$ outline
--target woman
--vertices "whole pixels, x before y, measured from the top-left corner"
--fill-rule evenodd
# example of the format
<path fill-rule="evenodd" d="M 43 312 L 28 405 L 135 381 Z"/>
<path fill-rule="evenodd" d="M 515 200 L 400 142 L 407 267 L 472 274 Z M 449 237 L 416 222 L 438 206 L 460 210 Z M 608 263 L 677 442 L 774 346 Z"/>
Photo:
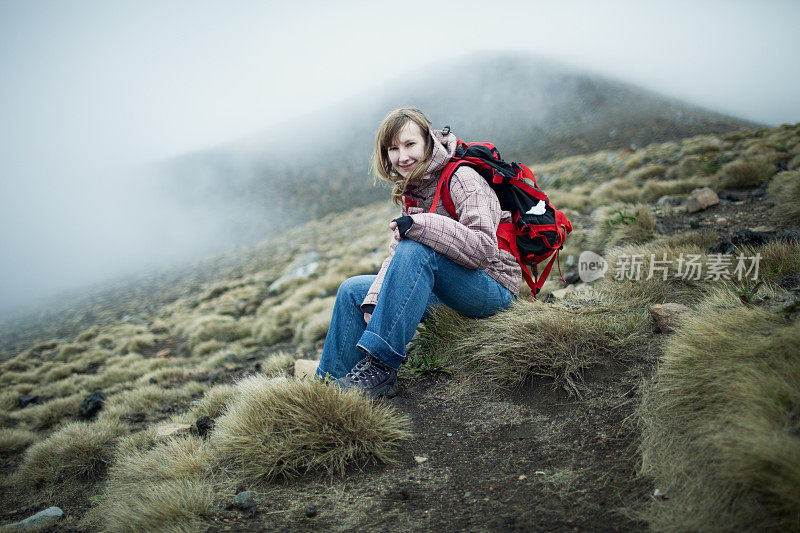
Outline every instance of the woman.
<path fill-rule="evenodd" d="M 431 130 L 431 123 L 418 108 L 403 108 L 390 112 L 378 128 L 372 168 L 379 177 L 393 184 L 393 201 L 403 206 L 402 216 L 390 222 L 389 227 L 394 233 L 388 256 L 377 275 L 366 275 L 349 278 L 339 288 L 317 375 L 331 375 L 341 387 L 362 389 L 373 397 L 396 391 L 398 368 L 405 358 L 405 348 L 426 312 L 436 305 L 445 305 L 471 318 L 486 317 L 508 307 L 518 295 L 521 278 L 520 268 L 511 253 L 498 249 L 496 233 L 499 222 L 510 222 L 510 213 L 501 210 L 496 196 L 484 179 L 472 168 L 460 166 L 451 179 L 450 192 L 459 219 L 451 218 L 441 203 L 430 213 L 441 170 L 454 154 L 457 141 L 455 135 Z"/>

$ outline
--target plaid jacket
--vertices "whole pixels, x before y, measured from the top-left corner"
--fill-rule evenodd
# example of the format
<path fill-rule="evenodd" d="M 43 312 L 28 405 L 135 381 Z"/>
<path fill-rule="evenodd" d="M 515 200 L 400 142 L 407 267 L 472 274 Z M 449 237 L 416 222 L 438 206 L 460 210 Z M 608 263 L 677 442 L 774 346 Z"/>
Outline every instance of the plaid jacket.
<path fill-rule="evenodd" d="M 431 161 L 421 183 L 416 188 L 406 190 L 406 198 L 411 201 L 412 207 L 403 206 L 402 214 L 411 216 L 413 223 L 405 234 L 405 238 L 412 239 L 428 246 L 451 259 L 456 263 L 471 269 L 482 269 L 517 296 L 522 278 L 520 268 L 512 254 L 498 248 L 496 234 L 499 222 L 512 222 L 509 211 L 502 211 L 495 193 L 488 184 L 475 170 L 463 166 L 457 169 L 450 181 L 450 193 L 456 208 L 457 220 L 450 217 L 440 200 L 434 213 L 429 213 L 437 187 L 441 170 L 455 153 L 457 138 L 451 133 L 445 136 L 435 129 L 432 133 L 434 143 Z M 362 305 L 375 305 L 385 274 L 399 241 L 395 233 L 389 248 L 389 255 L 385 260 Z"/>

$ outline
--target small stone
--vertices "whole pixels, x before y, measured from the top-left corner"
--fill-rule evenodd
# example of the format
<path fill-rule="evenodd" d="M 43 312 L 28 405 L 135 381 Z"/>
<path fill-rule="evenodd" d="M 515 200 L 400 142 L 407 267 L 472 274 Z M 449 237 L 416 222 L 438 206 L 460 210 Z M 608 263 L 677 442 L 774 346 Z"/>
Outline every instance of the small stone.
<path fill-rule="evenodd" d="M 702 188 L 694 189 L 689 195 L 687 199 L 687 209 L 689 213 L 700 211 L 718 203 L 719 203 L 719 197 L 713 190 L 708 187 L 704 187 Z"/>
<path fill-rule="evenodd" d="M 236 358 L 235 354 L 227 354 L 225 357 L 226 362 L 228 363 L 232 363 L 236 362 Z"/>
<path fill-rule="evenodd" d="M 205 415 L 198 418 L 195 425 L 197 429 L 199 437 L 206 438 L 214 426 L 214 420 L 210 417 Z"/>
<path fill-rule="evenodd" d="M 79 407 L 79 415 L 85 419 L 92 419 L 101 409 L 108 395 L 100 391 L 95 391 L 83 399 Z"/>
<path fill-rule="evenodd" d="M 63 517 L 63 512 L 58 506 L 52 506 L 19 522 L 12 524 L 7 528 L 11 531 L 16 531 L 39 530 L 52 526 L 56 522 Z"/>
<path fill-rule="evenodd" d="M 251 491 L 247 490 L 239 493 L 234 497 L 233 503 L 236 508 L 244 510 L 252 508 L 256 505 L 252 495 Z"/>
<path fill-rule="evenodd" d="M 729 224 L 727 218 L 723 217 L 720 217 L 716 219 L 716 224 L 722 226 Z"/>
<path fill-rule="evenodd" d="M 295 361 L 294 370 L 294 376 L 296 379 L 309 378 L 313 378 L 316 373 L 319 363 L 318 361 L 307 359 L 299 359 Z"/>
<path fill-rule="evenodd" d="M 527 476 L 523 474 L 524 475 L 519 475 L 518 480 L 522 481 L 527 479 Z"/>
<path fill-rule="evenodd" d="M 156 357 L 168 357 L 172 355 L 172 353 L 171 349 L 167 348 L 165 348 L 156 353 Z"/>
<path fill-rule="evenodd" d="M 311 504 L 311 505 L 307 506 L 305 510 L 305 516 L 311 518 L 316 516 L 318 512 L 317 508 L 315 505 Z"/>
<path fill-rule="evenodd" d="M 428 458 L 424 456 L 416 456 L 414 457 L 415 461 L 419 464 L 422 464 L 428 461 Z"/>
<path fill-rule="evenodd" d="M 154 438 L 157 439 L 165 439 L 187 433 L 190 429 L 192 425 L 179 423 L 165 423 L 156 427 Z"/>
<path fill-rule="evenodd" d="M 561 300 L 565 299 L 568 294 L 574 291 L 574 285 L 568 285 L 567 287 L 553 291 L 551 294 L 557 300 Z"/>
<path fill-rule="evenodd" d="M 33 395 L 25 394 L 18 397 L 18 404 L 20 408 L 24 408 L 30 405 L 38 403 L 40 398 L 38 395 Z"/>
<path fill-rule="evenodd" d="M 750 231 L 758 233 L 769 233 L 774 232 L 777 230 L 773 227 L 764 225 L 760 225 L 752 228 L 749 228 Z"/>
<path fill-rule="evenodd" d="M 690 308 L 682 304 L 677 303 L 653 304 L 649 310 L 650 314 L 656 325 L 662 332 L 672 332 L 680 323 L 682 315 L 690 310 Z"/>
<path fill-rule="evenodd" d="M 665 492 L 658 488 L 654 490 L 653 497 L 656 499 L 667 499 Z"/>
<path fill-rule="evenodd" d="M 671 205 L 675 203 L 675 200 L 673 196 L 667 195 L 663 195 L 665 196 L 661 196 L 656 202 L 656 205 L 661 206 L 667 205 Z"/>
<path fill-rule="evenodd" d="M 446 433 L 447 438 L 448 437 L 452 437 L 454 435 L 451 433 Z"/>

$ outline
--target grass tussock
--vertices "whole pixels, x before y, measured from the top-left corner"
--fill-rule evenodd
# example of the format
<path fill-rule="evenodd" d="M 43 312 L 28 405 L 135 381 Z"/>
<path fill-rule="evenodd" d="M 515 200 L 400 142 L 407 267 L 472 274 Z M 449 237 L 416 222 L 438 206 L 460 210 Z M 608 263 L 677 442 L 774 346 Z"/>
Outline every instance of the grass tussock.
<path fill-rule="evenodd" d="M 771 181 L 767 190 L 768 196 L 775 204 L 772 211 L 776 219 L 782 226 L 796 229 L 800 228 L 800 171 L 796 170 L 794 171 L 782 172 L 776 175 Z"/>
<path fill-rule="evenodd" d="M 769 161 L 759 158 L 760 159 L 742 160 L 737 160 L 729 163 L 723 166 L 720 173 L 721 175 L 720 185 L 724 188 L 736 188 L 755 187 L 761 185 L 771 177 L 775 172 L 775 165 Z"/>
<path fill-rule="evenodd" d="M 195 531 L 201 529 L 201 517 L 208 514 L 218 500 L 218 488 L 211 473 L 214 457 L 209 445 L 201 439 L 188 437 L 171 440 L 147 450 L 128 449 L 128 454 L 118 458 L 110 468 L 104 498 L 98 508 L 93 513 L 108 531 Z"/>
<path fill-rule="evenodd" d="M 625 244 L 641 244 L 652 240 L 656 235 L 656 222 L 650 208 L 646 205 L 627 205 L 616 204 L 599 209 L 597 214 L 595 225 L 587 239 L 591 248 L 601 253 L 609 250 L 613 247 Z"/>
<path fill-rule="evenodd" d="M 642 309 L 654 304 L 673 302 L 692 305 L 700 301 L 714 285 L 724 284 L 725 280 L 706 279 L 709 271 L 709 259 L 705 248 L 699 246 L 717 238 L 712 234 L 694 233 L 683 238 L 669 238 L 642 245 L 630 245 L 613 249 L 604 257 L 610 265 L 605 277 L 593 286 L 602 295 L 604 300 L 621 309 Z"/>
<path fill-rule="evenodd" d="M 414 352 L 421 353 L 440 361 L 460 374 L 494 388 L 514 386 L 533 376 L 545 376 L 553 379 L 556 386 L 562 386 L 571 392 L 577 391 L 582 370 L 588 367 L 602 364 L 612 359 L 625 360 L 641 337 L 647 318 L 643 312 L 621 312 L 604 305 L 577 308 L 518 300 L 508 311 L 480 320 L 469 319 L 443 307 L 436 309 L 431 318 L 422 326 Z"/>
<path fill-rule="evenodd" d="M 248 323 L 238 321 L 232 317 L 227 315 L 215 315 L 203 315 L 190 318 L 182 325 L 182 333 L 185 337 L 190 347 L 194 347 L 204 342 L 213 340 L 223 342 L 232 342 L 250 335 L 251 331 Z"/>
<path fill-rule="evenodd" d="M 646 387 L 638 414 L 642 427 L 642 472 L 651 477 L 666 497 L 652 502 L 645 516 L 653 529 L 675 531 L 738 530 L 797 530 L 800 525 L 800 386 L 800 328 L 763 310 L 746 306 L 729 291 L 721 291 L 704 302 L 666 344 L 662 363 L 653 381 Z"/>
<path fill-rule="evenodd" d="M 14 418 L 24 422 L 32 428 L 39 430 L 50 428 L 67 420 L 71 420 L 77 417 L 80 404 L 85 396 L 84 392 L 79 392 L 65 397 L 53 399 L 44 403 L 32 406 L 13 413 Z"/>
<path fill-rule="evenodd" d="M 65 425 L 45 439 L 34 444 L 26 451 L 23 461 L 11 480 L 21 485 L 33 487 L 42 486 L 50 488 L 57 484 L 71 482 L 77 480 L 95 479 L 103 472 L 113 453 L 115 439 L 126 432 L 125 427 L 115 421 L 99 421 L 91 423 L 73 422 Z"/>
<path fill-rule="evenodd" d="M 343 473 L 348 466 L 390 461 L 399 443 L 410 437 L 407 419 L 391 408 L 371 401 L 354 391 L 347 391 L 316 380 L 288 380 L 284 378 L 272 379 L 259 375 L 241 381 L 237 386 L 237 394 L 224 415 L 217 420 L 213 441 L 222 457 L 229 459 L 238 476 L 251 482 L 263 482 L 278 478 L 288 478 L 307 472 L 321 472 L 328 475 Z"/>
<path fill-rule="evenodd" d="M 38 439 L 37 434 L 31 431 L 17 428 L 2 428 L 0 431 L 0 454 L 9 455 L 17 453 L 24 450 Z"/>

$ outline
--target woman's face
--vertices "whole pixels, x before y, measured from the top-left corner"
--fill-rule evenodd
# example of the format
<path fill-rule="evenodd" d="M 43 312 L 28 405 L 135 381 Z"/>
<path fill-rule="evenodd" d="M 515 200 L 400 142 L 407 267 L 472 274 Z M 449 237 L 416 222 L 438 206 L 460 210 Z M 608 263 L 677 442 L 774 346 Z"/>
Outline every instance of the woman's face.
<path fill-rule="evenodd" d="M 387 148 L 387 152 L 391 163 L 394 169 L 403 177 L 407 177 L 418 163 L 425 159 L 426 149 L 426 141 L 420 128 L 417 124 L 408 120 L 397 136 Z"/>

